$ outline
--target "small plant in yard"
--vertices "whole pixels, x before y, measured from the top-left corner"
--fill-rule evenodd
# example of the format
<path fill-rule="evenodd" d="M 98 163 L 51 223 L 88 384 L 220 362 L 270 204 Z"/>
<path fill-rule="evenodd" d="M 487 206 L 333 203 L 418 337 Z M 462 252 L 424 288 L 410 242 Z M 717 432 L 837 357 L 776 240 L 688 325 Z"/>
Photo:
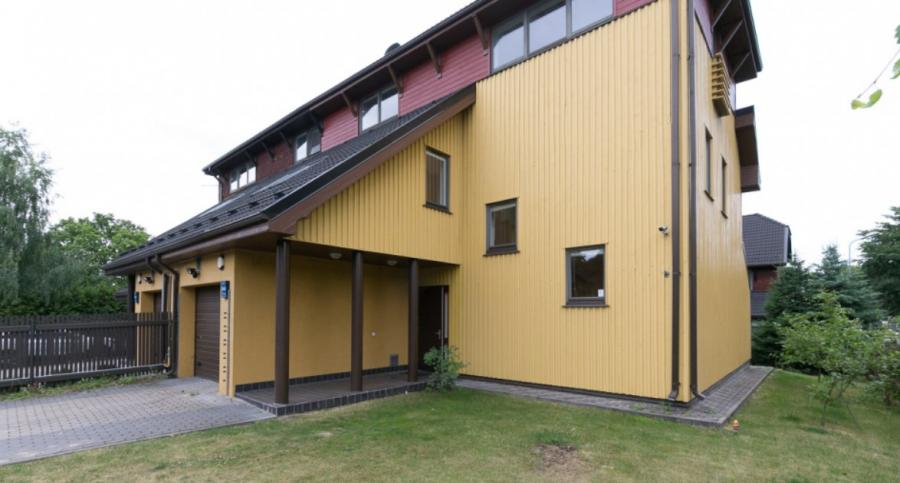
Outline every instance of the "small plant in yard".
<path fill-rule="evenodd" d="M 818 309 L 803 314 L 791 316 L 788 323 L 781 328 L 784 343 L 782 357 L 782 363 L 808 368 L 818 376 L 812 392 L 823 403 L 823 417 L 828 407 L 840 403 L 846 404 L 844 397 L 849 388 L 872 373 L 873 364 L 884 342 L 879 331 L 866 331 L 858 321 L 849 318 L 845 309 L 841 307 L 835 294 L 824 292 L 818 296 L 821 305 Z"/>
<path fill-rule="evenodd" d="M 460 359 L 456 347 L 451 347 L 443 346 L 441 347 L 434 347 L 427 352 L 424 357 L 425 364 L 430 367 L 432 371 L 428 379 L 428 387 L 434 390 L 441 391 L 448 391 L 454 389 L 459 375 L 459 371 L 466 366 Z"/>

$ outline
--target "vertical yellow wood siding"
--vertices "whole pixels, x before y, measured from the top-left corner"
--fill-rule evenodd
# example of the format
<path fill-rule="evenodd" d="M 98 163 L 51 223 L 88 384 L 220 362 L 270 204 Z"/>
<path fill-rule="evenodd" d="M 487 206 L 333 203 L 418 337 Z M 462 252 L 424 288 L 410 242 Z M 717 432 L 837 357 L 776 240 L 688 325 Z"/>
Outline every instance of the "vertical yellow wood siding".
<path fill-rule="evenodd" d="M 696 50 L 697 154 L 698 167 L 697 200 L 698 234 L 697 239 L 698 267 L 697 271 L 698 291 L 698 385 L 701 391 L 714 384 L 750 359 L 750 297 L 742 239 L 742 205 L 739 161 L 733 116 L 718 117 L 712 103 L 711 90 L 711 57 L 700 26 L 696 23 L 694 41 Z M 712 136 L 711 200 L 704 192 L 706 176 L 706 129 Z M 721 161 L 724 156 L 727 163 L 727 192 L 723 193 Z M 723 195 L 727 204 L 724 216 L 722 210 Z"/>
<path fill-rule="evenodd" d="M 459 269 L 458 297 L 451 297 L 450 338 L 468 365 L 465 374 L 658 398 L 667 397 L 670 386 L 671 279 L 664 275 L 671 267 L 671 239 L 660 234 L 658 227 L 671 224 L 670 77 L 669 17 L 668 2 L 658 2 L 479 83 L 466 134 L 468 164 L 463 175 L 463 262 Z M 607 245 L 607 308 L 565 308 L 565 248 L 595 244 Z M 485 204 L 510 198 L 518 198 L 518 254 L 485 258 Z"/>
<path fill-rule="evenodd" d="M 463 115 L 459 115 L 437 128 L 414 143 L 392 159 L 317 209 L 308 218 L 298 222 L 296 240 L 387 254 L 407 256 L 450 263 L 459 263 L 459 229 L 461 217 L 430 209 L 422 209 L 425 202 L 425 149 L 429 147 L 450 155 L 450 212 L 456 211 L 463 194 L 461 176 L 466 164 L 463 155 Z"/>
<path fill-rule="evenodd" d="M 351 264 L 347 262 L 293 256 L 292 261 L 290 330 L 290 374 L 292 378 L 350 371 Z M 273 253 L 237 251 L 236 282 L 233 288 L 234 309 L 233 334 L 232 388 L 236 385 L 274 380 L 275 261 Z M 399 365 L 406 364 L 407 344 L 407 282 L 405 269 L 384 266 L 364 265 L 364 369 L 389 367 L 391 354 L 399 355 Z"/>

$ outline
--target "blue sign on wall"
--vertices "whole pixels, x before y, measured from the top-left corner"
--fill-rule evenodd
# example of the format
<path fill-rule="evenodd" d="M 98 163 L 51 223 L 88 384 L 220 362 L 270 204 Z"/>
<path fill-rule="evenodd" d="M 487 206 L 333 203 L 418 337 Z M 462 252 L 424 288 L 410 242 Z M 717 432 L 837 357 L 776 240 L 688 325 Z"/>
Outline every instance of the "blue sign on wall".
<path fill-rule="evenodd" d="M 134 292 L 133 295 L 133 300 L 135 304 L 138 304 L 140 301 L 140 293 L 138 292 Z"/>
<path fill-rule="evenodd" d="M 227 281 L 222 281 L 224 282 L 220 282 L 220 294 L 221 298 L 227 300 L 229 297 L 229 282 Z"/>

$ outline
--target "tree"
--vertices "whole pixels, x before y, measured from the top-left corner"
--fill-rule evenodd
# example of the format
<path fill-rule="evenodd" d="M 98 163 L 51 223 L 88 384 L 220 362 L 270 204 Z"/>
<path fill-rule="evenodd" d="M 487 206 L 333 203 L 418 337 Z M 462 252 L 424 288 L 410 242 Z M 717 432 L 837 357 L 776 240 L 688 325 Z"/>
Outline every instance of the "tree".
<path fill-rule="evenodd" d="M 118 255 L 126 250 L 146 242 L 149 238 L 148 233 L 141 227 L 129 221 L 116 218 L 112 215 L 95 213 L 92 218 L 66 218 L 50 228 L 48 233 L 50 240 L 67 256 L 84 261 L 99 271 L 102 266 L 110 262 Z"/>
<path fill-rule="evenodd" d="M 25 130 L 10 131 L 0 128 L 0 314 L 28 315 L 90 313 L 107 313 L 120 311 L 125 307 L 115 299 L 115 292 L 124 284 L 122 280 L 104 276 L 100 268 L 120 252 L 146 241 L 149 235 L 141 228 L 130 222 L 117 219 L 110 215 L 96 214 L 91 218 L 65 219 L 47 231 L 52 173 L 46 166 L 46 154 L 34 155 Z"/>
<path fill-rule="evenodd" d="M 782 359 L 783 364 L 805 367 L 817 373 L 818 379 L 813 392 L 823 403 L 823 409 L 842 401 L 847 390 L 855 383 L 863 379 L 872 372 L 875 361 L 879 360 L 885 342 L 881 331 L 868 331 L 862 328 L 858 321 L 850 318 L 846 310 L 839 304 L 837 295 L 829 292 L 822 292 L 817 298 L 819 305 L 818 309 L 803 314 L 789 315 L 789 322 L 778 330 L 784 341 Z"/>
<path fill-rule="evenodd" d="M 814 309 L 817 305 L 815 298 L 815 286 L 812 274 L 800 259 L 793 257 L 787 265 L 779 269 L 777 280 L 771 287 L 766 307 L 766 318 L 753 333 L 752 350 L 752 359 L 754 364 L 767 365 L 776 365 L 781 352 L 782 340 L 778 327 L 788 322 L 788 316 L 805 313 Z"/>
<path fill-rule="evenodd" d="M 891 315 L 900 316 L 900 206 L 892 208 L 886 222 L 879 223 L 875 229 L 862 232 L 865 239 L 861 246 L 864 260 L 862 267 L 874 289 L 880 292 L 883 306 Z"/>
<path fill-rule="evenodd" d="M 881 307 L 880 294 L 874 290 L 862 269 L 850 266 L 842 260 L 835 245 L 829 245 L 824 249 L 822 260 L 814 272 L 819 289 L 834 293 L 840 305 L 846 309 L 851 318 L 859 319 L 863 326 L 867 328 L 874 328 L 886 320 L 887 315 Z"/>
<path fill-rule="evenodd" d="M 851 108 L 855 110 L 858 109 L 866 109 L 872 107 L 879 102 L 883 95 L 883 90 L 877 86 L 882 77 L 887 73 L 889 69 L 892 69 L 891 80 L 900 78 L 900 49 L 898 49 L 891 58 L 885 67 L 871 84 L 851 102 Z M 900 26 L 898 26 L 895 32 L 895 38 L 900 45 Z M 864 99 L 868 93 L 868 99 Z"/>
<path fill-rule="evenodd" d="M 20 288 L 21 264 L 38 256 L 40 240 L 47 223 L 50 200 L 49 192 L 53 173 L 46 165 L 47 157 L 43 154 L 34 155 L 25 130 L 7 130 L 0 127 L 0 305 L 8 304 L 17 298 Z"/>

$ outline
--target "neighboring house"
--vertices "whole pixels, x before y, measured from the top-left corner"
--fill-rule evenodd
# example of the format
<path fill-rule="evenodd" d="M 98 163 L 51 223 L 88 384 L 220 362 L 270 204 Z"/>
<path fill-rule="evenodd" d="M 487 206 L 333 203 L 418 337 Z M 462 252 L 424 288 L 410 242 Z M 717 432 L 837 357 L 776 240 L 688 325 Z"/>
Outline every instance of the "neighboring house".
<path fill-rule="evenodd" d="M 762 67 L 748 0 L 565 0 L 545 2 L 478 0 L 266 128 L 203 169 L 220 182 L 221 202 L 108 264 L 106 273 L 131 277 L 136 311 L 151 311 L 156 300 L 179 313 L 178 342 L 173 355 L 178 375 L 214 378 L 224 394 L 274 383 L 276 400 L 286 401 L 288 380 L 350 372 L 352 390 L 361 390 L 363 372 L 406 367 L 414 380 L 425 349 L 447 343 L 458 348 L 469 376 L 656 399 L 690 400 L 750 361 L 749 301 L 741 239 L 741 192 L 759 189 L 754 109 L 733 110 L 735 84 L 755 77 Z"/>
<path fill-rule="evenodd" d="M 789 226 L 767 217 L 759 214 L 743 216 L 743 230 L 744 248 L 751 293 L 751 316 L 753 320 L 766 318 L 765 305 L 768 299 L 770 287 L 777 279 L 779 267 L 787 265 L 792 255 L 791 231 Z"/>

